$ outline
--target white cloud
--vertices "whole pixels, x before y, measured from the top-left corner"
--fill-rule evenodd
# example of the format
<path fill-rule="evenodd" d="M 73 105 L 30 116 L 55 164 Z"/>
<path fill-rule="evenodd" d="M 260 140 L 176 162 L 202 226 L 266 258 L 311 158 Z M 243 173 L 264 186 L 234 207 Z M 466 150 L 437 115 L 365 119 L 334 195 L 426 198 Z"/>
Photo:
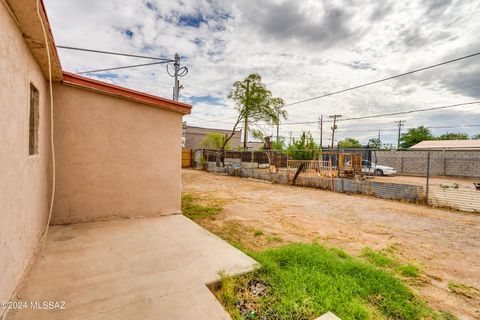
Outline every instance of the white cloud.
<path fill-rule="evenodd" d="M 190 71 L 182 80 L 185 87 L 181 96 L 187 101 L 196 101 L 189 123 L 212 127 L 229 128 L 228 120 L 206 122 L 192 117 L 212 120 L 229 118 L 235 116 L 233 103 L 226 98 L 233 82 L 243 78 L 252 72 L 258 72 L 276 95 L 282 97 L 288 103 L 370 81 L 480 50 L 480 21 L 477 16 L 480 6 L 479 1 L 364 1 L 344 0 L 338 1 L 250 0 L 230 1 L 208 0 L 152 1 L 102 0 L 44 0 L 57 44 L 122 52 L 171 57 L 179 51 Z M 388 82 L 288 108 L 290 121 L 311 121 L 337 112 L 349 117 L 451 104 L 478 99 L 480 88 L 480 57 L 468 60 L 405 78 Z M 423 124 L 433 126 L 478 123 L 480 112 L 478 106 L 404 116 L 352 122 L 339 122 L 340 137 L 355 136 L 363 142 L 377 135 L 376 128 L 395 128 L 394 120 L 407 119 L 407 127 Z M 117 77 L 103 80 L 166 97 L 171 97 L 173 81 L 167 74 L 163 65 L 114 72 Z M 69 51 L 59 49 L 63 67 L 71 72 L 147 62 L 144 60 Z M 318 131 L 316 125 L 293 125 L 282 127 L 281 132 L 286 137 L 292 130 L 294 136 L 302 130 Z M 480 128 L 462 129 L 452 131 L 478 132 Z M 395 142 L 395 134 L 389 134 L 387 142 Z M 325 124 L 325 135 L 329 134 L 329 125 Z M 196 97 L 214 97 L 199 101 Z"/>

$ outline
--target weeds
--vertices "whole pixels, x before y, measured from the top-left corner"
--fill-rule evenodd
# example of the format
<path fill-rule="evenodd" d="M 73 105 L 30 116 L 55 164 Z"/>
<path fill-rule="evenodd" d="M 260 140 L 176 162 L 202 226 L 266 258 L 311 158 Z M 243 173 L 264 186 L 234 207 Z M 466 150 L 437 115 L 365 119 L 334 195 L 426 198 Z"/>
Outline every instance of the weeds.
<path fill-rule="evenodd" d="M 262 230 L 258 229 L 255 229 L 253 232 L 254 237 L 258 237 L 263 235 L 264 234 Z"/>
<path fill-rule="evenodd" d="M 282 238 L 278 236 L 274 235 L 270 236 L 266 236 L 268 237 L 266 238 L 268 242 L 281 242 L 282 240 Z"/>
<path fill-rule="evenodd" d="M 413 265 L 409 264 L 405 265 L 399 265 L 395 270 L 404 277 L 417 278 L 420 276 L 420 272 L 419 268 Z"/>
<path fill-rule="evenodd" d="M 215 205 L 206 205 L 206 206 L 198 204 L 199 199 L 191 195 L 187 194 L 182 194 L 182 213 L 187 217 L 193 220 L 202 219 L 210 219 L 215 217 L 219 213 L 223 210 L 221 206 Z"/>
<path fill-rule="evenodd" d="M 390 267 L 394 265 L 395 264 L 394 260 L 389 257 L 386 255 L 380 252 L 375 251 L 369 247 L 365 247 L 362 251 L 362 256 L 366 258 L 369 262 L 377 266 L 382 267 Z"/>
<path fill-rule="evenodd" d="M 390 247 L 383 252 L 374 250 L 366 246 L 362 251 L 362 256 L 369 262 L 379 267 L 390 269 L 404 277 L 413 278 L 418 278 L 420 275 L 420 270 L 417 266 L 410 264 L 402 264 L 393 257 L 394 250 Z"/>
<path fill-rule="evenodd" d="M 456 283 L 454 282 L 450 282 L 448 283 L 448 287 L 453 293 L 469 298 L 480 298 L 480 290 L 474 287 L 468 285 Z"/>
<path fill-rule="evenodd" d="M 230 313 L 234 319 L 239 319 L 238 311 L 244 319 L 250 314 L 259 319 L 313 319 L 328 311 L 332 311 L 343 319 L 368 319 L 374 317 L 401 319 L 420 319 L 424 317 L 433 317 L 433 312 L 423 303 L 417 300 L 413 293 L 395 276 L 377 267 L 350 256 L 338 249 L 327 249 L 318 244 L 291 244 L 275 249 L 271 249 L 260 252 L 253 252 L 249 254 L 261 264 L 262 268 L 248 275 L 232 278 L 223 278 L 221 287 L 216 294 L 228 310 L 237 310 Z M 265 295 L 258 297 L 249 297 L 244 293 L 249 280 L 254 279 L 266 285 Z M 252 305 L 257 307 L 248 309 Z"/>

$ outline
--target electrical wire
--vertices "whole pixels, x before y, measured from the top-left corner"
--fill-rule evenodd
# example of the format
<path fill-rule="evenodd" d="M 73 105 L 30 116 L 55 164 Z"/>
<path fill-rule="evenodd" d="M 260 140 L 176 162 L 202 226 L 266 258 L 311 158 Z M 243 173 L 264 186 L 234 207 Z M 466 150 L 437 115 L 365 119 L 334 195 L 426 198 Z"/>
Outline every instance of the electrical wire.
<path fill-rule="evenodd" d="M 340 90 L 333 92 L 328 93 L 318 96 L 302 100 L 291 103 L 285 104 L 283 108 L 292 106 L 311 101 L 338 94 L 353 90 L 386 81 L 398 78 L 416 73 L 422 71 L 426 70 L 445 65 L 451 63 L 474 57 L 480 55 L 480 51 L 472 54 L 453 59 L 442 62 L 429 66 L 424 67 L 389 77 L 377 80 L 363 84 Z"/>
<path fill-rule="evenodd" d="M 353 90 L 386 81 L 398 78 L 415 73 L 426 70 L 445 65 L 451 63 L 474 57 L 480 55 L 480 51 L 472 54 L 449 60 L 432 65 L 413 70 L 403 73 L 389 77 L 370 82 L 352 87 L 328 93 L 318 96 L 286 104 L 282 107 L 284 108 L 315 100 Z M 293 124 L 302 124 L 317 123 L 317 121 L 312 121 L 310 122 L 306 122 L 290 123 Z M 234 118 L 227 118 L 228 120 Z M 344 121 L 348 119 L 342 119 Z M 323 121 L 326 122 L 331 122 L 329 121 Z M 290 124 L 288 123 L 282 123 L 285 124 Z"/>
<path fill-rule="evenodd" d="M 480 99 L 475 101 L 443 106 L 420 109 L 411 110 L 398 112 L 389 113 L 366 116 L 346 118 L 342 118 L 335 120 L 338 122 L 342 121 L 346 121 L 366 119 L 376 118 L 388 116 L 400 115 L 407 114 L 437 110 L 457 107 L 462 106 L 471 105 L 480 103 Z M 283 123 L 280 125 L 286 125 L 309 124 L 317 124 L 319 121 L 307 121 L 303 122 L 289 122 Z M 334 122 L 331 120 L 326 120 L 322 122 Z"/>
<path fill-rule="evenodd" d="M 138 55 L 121 53 L 117 52 L 89 49 L 73 47 L 65 46 L 56 46 L 57 48 L 80 51 L 96 53 L 123 56 L 137 58 L 147 59 L 160 60 L 168 62 L 174 62 L 175 60 L 164 58 L 154 57 L 150 56 Z"/>
<path fill-rule="evenodd" d="M 116 70 L 131 68 L 132 68 L 155 65 L 168 63 L 168 61 L 164 61 L 160 62 L 156 62 L 150 63 L 140 64 L 125 66 L 117 67 L 102 69 L 91 70 L 78 72 L 75 74 L 83 74 L 92 73 L 109 71 Z"/>
<path fill-rule="evenodd" d="M 393 131 L 397 132 L 398 131 L 398 127 L 396 128 L 386 128 L 370 129 L 366 129 L 338 130 L 334 131 L 337 132 L 350 133 L 361 132 L 376 132 L 380 131 L 382 132 L 389 131 Z M 480 124 L 470 124 L 468 125 L 444 126 L 427 126 L 424 128 L 433 129 L 454 129 L 461 128 L 480 127 Z M 306 130 L 312 133 L 318 133 L 321 131 L 317 130 Z M 302 133 L 305 131 L 288 131 L 296 134 L 297 133 Z M 415 127 L 405 127 L 406 130 L 412 129 Z"/>
<path fill-rule="evenodd" d="M 55 158 L 54 135 L 54 120 L 53 115 L 54 109 L 53 94 L 52 73 L 52 69 L 49 43 L 45 24 L 42 17 L 40 9 L 40 0 L 36 0 L 38 18 L 40 19 L 42 29 L 44 37 L 48 63 L 49 81 L 50 105 L 50 133 L 52 161 L 52 193 L 50 202 L 49 211 L 46 228 L 43 237 L 41 249 L 39 254 L 41 255 L 44 249 L 47 236 L 52 215 L 56 186 L 56 171 Z"/>

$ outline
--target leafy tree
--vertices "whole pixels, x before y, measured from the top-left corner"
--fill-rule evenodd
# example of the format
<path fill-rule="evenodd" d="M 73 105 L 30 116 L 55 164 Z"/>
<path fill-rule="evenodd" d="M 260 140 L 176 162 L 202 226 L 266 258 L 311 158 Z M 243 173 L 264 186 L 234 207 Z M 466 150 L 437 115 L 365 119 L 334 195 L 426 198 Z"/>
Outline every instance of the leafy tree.
<path fill-rule="evenodd" d="M 480 140 L 480 133 L 478 133 L 474 135 L 470 138 L 473 140 Z"/>
<path fill-rule="evenodd" d="M 248 131 L 251 126 L 257 122 L 261 121 L 269 125 L 275 125 L 279 123 L 282 118 L 287 119 L 287 112 L 282 108 L 284 104 L 283 99 L 273 97 L 271 91 L 261 81 L 261 76 L 255 73 L 248 75 L 244 80 L 235 82 L 231 91 L 228 96 L 235 101 L 238 114 L 231 133 L 224 139 L 224 145 L 221 149 L 223 150 L 226 145 L 235 133 L 236 129 L 242 122 L 246 122 Z"/>
<path fill-rule="evenodd" d="M 316 144 L 312 136 L 309 132 L 303 132 L 299 139 L 294 139 L 292 143 L 288 146 L 287 150 L 290 158 L 296 160 L 313 160 L 319 155 L 321 151 L 321 147 Z"/>
<path fill-rule="evenodd" d="M 466 140 L 468 139 L 468 135 L 464 133 L 448 133 L 448 132 L 446 133 L 441 135 L 437 137 L 436 136 L 436 140 Z"/>
<path fill-rule="evenodd" d="M 407 133 L 403 134 L 402 135 L 400 139 L 401 142 L 400 147 L 403 148 L 408 148 L 422 141 L 429 140 L 434 140 L 434 138 L 429 129 L 423 126 L 419 126 L 418 128 L 413 128 L 409 129 Z"/>
<path fill-rule="evenodd" d="M 283 138 L 279 138 L 279 140 L 277 141 L 273 141 L 272 144 L 272 150 L 280 151 L 285 150 L 286 146 L 285 140 Z"/>
<path fill-rule="evenodd" d="M 294 139 L 292 143 L 288 146 L 287 151 L 290 158 L 296 160 L 312 160 L 316 158 L 320 155 L 321 151 L 321 147 L 316 144 L 310 132 L 303 132 L 298 140 Z M 292 180 L 292 184 L 294 185 L 298 176 L 305 166 L 305 161 L 298 166 Z"/>
<path fill-rule="evenodd" d="M 263 140 L 265 136 L 263 132 L 260 130 L 252 130 L 251 133 L 252 137 L 257 140 Z"/>
<path fill-rule="evenodd" d="M 380 139 L 378 138 L 370 138 L 368 142 L 368 146 L 371 148 L 378 149 L 382 148 L 382 144 Z"/>
<path fill-rule="evenodd" d="M 219 149 L 228 150 L 232 149 L 229 142 L 225 143 L 225 135 L 221 133 L 217 132 L 209 132 L 204 138 L 202 141 L 201 146 L 204 148 L 209 149 L 213 149 L 217 150 Z"/>
<path fill-rule="evenodd" d="M 362 147 L 362 146 L 358 140 L 353 138 L 346 138 L 344 139 L 338 143 L 339 148 L 358 148 Z"/>

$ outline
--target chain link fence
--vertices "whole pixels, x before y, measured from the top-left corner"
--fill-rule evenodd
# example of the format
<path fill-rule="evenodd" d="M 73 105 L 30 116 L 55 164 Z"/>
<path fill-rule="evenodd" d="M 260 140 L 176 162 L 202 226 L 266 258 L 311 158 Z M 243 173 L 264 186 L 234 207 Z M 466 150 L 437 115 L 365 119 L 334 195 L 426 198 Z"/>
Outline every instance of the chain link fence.
<path fill-rule="evenodd" d="M 381 198 L 427 204 L 434 206 L 465 211 L 480 212 L 480 149 L 464 150 L 456 149 L 440 150 L 385 150 L 353 148 L 349 149 L 324 149 L 320 152 L 316 152 L 315 158 L 311 160 L 297 159 L 305 154 L 312 154 L 312 150 L 256 151 L 225 151 L 198 149 L 194 152 L 194 166 L 212 172 L 224 173 L 233 176 L 245 177 L 270 181 L 276 183 L 320 188 L 337 192 L 363 194 Z"/>

